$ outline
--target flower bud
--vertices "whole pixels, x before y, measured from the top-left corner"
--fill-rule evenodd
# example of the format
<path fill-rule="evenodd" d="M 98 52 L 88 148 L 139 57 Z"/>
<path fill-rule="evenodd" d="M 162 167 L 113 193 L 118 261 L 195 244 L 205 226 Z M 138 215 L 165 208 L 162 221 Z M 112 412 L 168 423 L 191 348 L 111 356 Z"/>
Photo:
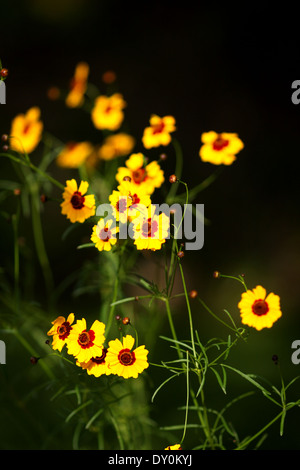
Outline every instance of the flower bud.
<path fill-rule="evenodd" d="M 177 258 L 181 258 L 180 259 L 184 257 L 184 252 L 182 251 L 178 251 L 177 256 L 179 257 Z"/>
<path fill-rule="evenodd" d="M 214 271 L 213 276 L 215 279 L 219 278 L 220 276 L 220 272 L 218 271 Z"/>
<path fill-rule="evenodd" d="M 198 292 L 195 290 L 191 290 L 189 294 L 190 298 L 194 299 L 198 296 Z"/>
<path fill-rule="evenodd" d="M 130 321 L 129 317 L 124 317 L 122 320 L 122 321 L 124 325 L 127 325 L 131 322 Z"/>
<path fill-rule="evenodd" d="M 177 180 L 176 174 L 175 176 L 174 174 L 169 177 L 169 182 L 172 184 L 178 181 Z"/>

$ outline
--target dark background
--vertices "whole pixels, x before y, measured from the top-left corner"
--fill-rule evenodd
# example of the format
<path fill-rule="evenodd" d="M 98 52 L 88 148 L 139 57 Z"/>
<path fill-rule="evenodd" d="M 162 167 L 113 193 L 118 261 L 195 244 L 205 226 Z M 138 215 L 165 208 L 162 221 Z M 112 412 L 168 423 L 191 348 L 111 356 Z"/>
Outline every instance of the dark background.
<path fill-rule="evenodd" d="M 218 283 L 211 278 L 215 268 L 227 274 L 245 273 L 249 289 L 261 284 L 282 297 L 283 318 L 269 331 L 254 335 L 252 357 L 245 353 L 244 364 L 272 368 L 270 356 L 277 351 L 293 377 L 299 371 L 290 359 L 292 341 L 300 337 L 299 308 L 299 220 L 298 179 L 300 107 L 291 102 L 291 83 L 299 77 L 299 41 L 296 7 L 279 9 L 249 4 L 239 9 L 233 6 L 188 2 L 182 7 L 173 2 L 155 2 L 145 3 L 85 0 L 29 0 L 21 2 L 1 2 L 0 58 L 10 73 L 7 82 L 7 104 L 0 109 L 0 133 L 9 133 L 11 118 L 37 104 L 42 110 L 42 119 L 47 130 L 64 141 L 75 135 L 77 140 L 89 139 L 97 143 L 97 132 L 80 112 L 67 110 L 63 105 L 49 101 L 45 93 L 50 85 L 65 87 L 73 73 L 76 64 L 81 60 L 87 61 L 91 67 L 90 81 L 99 84 L 104 71 L 111 69 L 117 73 L 119 90 L 127 102 L 126 114 L 132 135 L 141 136 L 151 113 L 175 115 L 177 123 L 176 137 L 182 146 L 184 155 L 184 179 L 191 187 L 216 170 L 211 164 L 202 164 L 198 156 L 201 133 L 212 130 L 238 133 L 245 145 L 236 162 L 225 170 L 215 184 L 206 190 L 197 202 L 205 202 L 205 216 L 212 222 L 205 230 L 205 244 L 201 252 L 186 257 L 189 287 L 200 290 L 205 300 L 213 298 L 216 309 L 228 307 L 236 308 L 241 289 L 226 281 Z M 49 230 L 51 256 L 57 276 L 63 278 L 70 266 L 61 261 L 62 248 L 55 244 L 51 222 L 44 221 Z M 293 439 L 282 443 L 275 430 L 273 447 L 300 448 L 291 423 Z M 7 242 L 8 230 L 3 229 L 1 239 L 3 248 Z M 79 256 L 71 261 L 78 268 L 82 260 Z M 170 159 L 165 166 L 169 172 L 174 172 Z M 6 164 L 1 162 L 1 172 L 5 172 Z"/>

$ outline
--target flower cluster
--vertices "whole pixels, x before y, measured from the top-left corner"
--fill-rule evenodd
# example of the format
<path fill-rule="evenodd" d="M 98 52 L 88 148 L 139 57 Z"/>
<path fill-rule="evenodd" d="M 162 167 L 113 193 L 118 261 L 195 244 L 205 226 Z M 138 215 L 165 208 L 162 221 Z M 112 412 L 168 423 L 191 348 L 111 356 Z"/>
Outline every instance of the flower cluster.
<path fill-rule="evenodd" d="M 60 316 L 53 321 L 51 329 L 46 334 L 53 337 L 52 344 L 52 348 L 61 352 L 64 346 L 66 346 L 68 354 L 74 357 L 76 361 L 76 365 L 87 371 L 88 374 L 96 377 L 113 374 L 125 378 L 135 378 L 149 366 L 147 358 L 148 352 L 143 345 L 133 349 L 135 341 L 131 335 L 124 336 L 121 341 L 117 339 L 109 341 L 107 347 L 105 344 L 106 340 L 105 335 L 105 324 L 96 319 L 88 330 L 85 318 L 79 319 L 74 323 L 75 319 L 75 315 L 71 312 L 67 318 Z"/>

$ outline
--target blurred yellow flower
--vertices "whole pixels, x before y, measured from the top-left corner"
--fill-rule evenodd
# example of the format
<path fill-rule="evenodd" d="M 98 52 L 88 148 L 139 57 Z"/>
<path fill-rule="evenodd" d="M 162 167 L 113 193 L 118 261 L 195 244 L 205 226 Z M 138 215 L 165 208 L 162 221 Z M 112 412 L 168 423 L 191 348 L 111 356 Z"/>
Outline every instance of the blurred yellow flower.
<path fill-rule="evenodd" d="M 70 86 L 70 90 L 67 96 L 65 101 L 67 106 L 71 108 L 75 108 L 81 106 L 84 100 L 84 95 L 86 91 L 87 87 L 87 83 L 89 72 L 89 65 L 84 62 L 79 62 L 76 67 L 73 78 L 71 79 Z"/>
<path fill-rule="evenodd" d="M 94 107 L 91 113 L 92 122 L 97 129 L 104 130 L 104 129 L 114 131 L 120 128 L 123 121 L 124 117 L 123 109 L 125 108 L 126 104 L 121 94 L 117 93 L 109 96 L 102 95 L 96 98 Z"/>
<path fill-rule="evenodd" d="M 104 142 L 99 149 L 98 155 L 101 160 L 111 160 L 115 158 L 125 156 L 130 154 L 134 147 L 135 143 L 135 139 L 131 136 L 125 133 L 119 133 L 114 135 L 108 136 L 104 141 Z"/>
<path fill-rule="evenodd" d="M 110 341 L 106 358 L 111 372 L 126 379 L 131 377 L 133 378 L 137 378 L 139 374 L 149 367 L 147 359 L 148 351 L 146 350 L 144 345 L 140 346 L 134 350 L 132 350 L 135 340 L 131 335 L 126 335 L 122 340 L 122 342 L 118 339 Z"/>
<path fill-rule="evenodd" d="M 110 375 L 111 371 L 109 367 L 108 366 L 106 358 L 107 352 L 107 348 L 103 348 L 101 356 L 97 356 L 93 357 L 87 362 L 81 362 L 77 361 L 76 364 L 87 371 L 88 375 L 94 375 L 95 377 L 99 377 L 102 375 Z"/>
<path fill-rule="evenodd" d="M 73 223 L 77 222 L 82 223 L 88 218 L 94 215 L 96 210 L 95 199 L 95 195 L 86 195 L 88 188 L 89 184 L 84 181 L 81 182 L 79 188 L 78 188 L 76 180 L 74 179 L 66 181 L 65 191 L 63 193 L 63 197 L 64 201 L 61 205 L 62 210 L 61 211 L 62 214 L 67 216 L 68 219 Z"/>
<path fill-rule="evenodd" d="M 94 321 L 90 329 L 91 330 L 87 330 L 86 320 L 84 318 L 78 321 L 74 324 L 66 342 L 68 353 L 76 358 L 78 362 L 87 362 L 93 357 L 101 357 L 103 353 L 103 346 L 105 339 L 104 333 L 105 329 L 105 324 L 97 320 Z"/>
<path fill-rule="evenodd" d="M 104 219 L 100 219 L 98 223 L 94 226 L 92 231 L 91 240 L 99 251 L 110 251 L 117 241 L 116 234 L 119 230 L 119 228 L 115 226 L 114 222 L 112 219 L 106 222 Z"/>
<path fill-rule="evenodd" d="M 134 243 L 139 251 L 146 249 L 155 251 L 160 250 L 162 245 L 166 240 L 169 237 L 170 221 L 169 217 L 165 213 L 155 214 L 156 206 L 152 205 L 147 208 L 147 210 L 140 213 L 137 217 L 133 219 L 132 224 Z"/>
<path fill-rule="evenodd" d="M 160 117 L 156 115 L 152 115 L 150 118 L 150 126 L 145 128 L 142 139 L 143 144 L 145 148 L 149 149 L 153 147 L 164 146 L 168 145 L 171 141 L 171 136 L 170 134 L 176 130 L 176 122 L 174 117 L 170 116 Z"/>
<path fill-rule="evenodd" d="M 66 168 L 78 168 L 93 154 L 94 148 L 92 144 L 88 142 L 82 142 L 78 143 L 74 142 L 69 142 L 62 150 L 57 157 L 56 162 L 58 166 Z"/>
<path fill-rule="evenodd" d="M 242 323 L 254 328 L 259 331 L 264 328 L 270 328 L 282 315 L 280 307 L 280 299 L 278 295 L 271 293 L 266 297 L 266 289 L 261 286 L 258 286 L 252 290 L 248 290 L 242 294 L 242 298 L 238 305 L 241 313 L 241 319 Z"/>
<path fill-rule="evenodd" d="M 176 445 L 171 445 L 165 448 L 164 450 L 182 450 L 182 448 L 180 444 L 174 444 Z"/>
<path fill-rule="evenodd" d="M 159 188 L 164 181 L 164 173 L 157 162 L 153 161 L 146 165 L 146 159 L 142 153 L 137 153 L 131 155 L 125 163 L 126 167 L 119 167 L 116 176 L 117 182 L 122 183 L 125 177 L 129 177 L 132 184 L 136 191 L 142 186 L 146 193 L 151 194 L 154 192 L 155 188 Z"/>
<path fill-rule="evenodd" d="M 231 165 L 236 159 L 236 154 L 244 148 L 244 144 L 243 143 L 236 133 L 219 133 L 219 134 L 214 131 L 209 131 L 211 132 L 203 133 L 201 136 L 202 145 L 200 149 L 199 154 L 203 162 L 208 162 L 217 165 L 223 164 L 226 165 Z"/>
<path fill-rule="evenodd" d="M 61 351 L 66 342 L 71 330 L 72 330 L 72 326 L 71 326 L 74 321 L 74 313 L 70 313 L 66 321 L 65 317 L 61 316 L 57 317 L 52 323 L 52 327 L 47 333 L 48 336 L 53 336 L 52 347 L 55 350 Z"/>
<path fill-rule="evenodd" d="M 42 121 L 40 119 L 40 109 L 37 107 L 32 107 L 24 114 L 20 114 L 15 117 L 12 122 L 10 134 L 10 148 L 18 152 L 23 153 L 25 152 L 29 154 L 37 147 L 42 137 L 43 125 Z"/>

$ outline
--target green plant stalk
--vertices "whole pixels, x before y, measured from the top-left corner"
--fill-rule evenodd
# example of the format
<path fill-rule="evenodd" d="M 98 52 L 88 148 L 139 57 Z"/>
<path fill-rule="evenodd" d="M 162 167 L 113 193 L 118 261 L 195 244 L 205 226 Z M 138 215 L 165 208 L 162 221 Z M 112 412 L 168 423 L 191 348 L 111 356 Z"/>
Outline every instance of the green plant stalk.
<path fill-rule="evenodd" d="M 52 293 L 54 289 L 54 283 L 50 266 L 44 242 L 44 239 L 41 221 L 40 211 L 38 205 L 38 187 L 35 181 L 30 184 L 31 201 L 32 217 L 33 231 L 37 253 L 38 257 L 42 270 L 45 282 L 48 298 L 49 301 Z"/>
<path fill-rule="evenodd" d="M 18 310 L 20 293 L 19 291 L 20 287 L 19 288 L 20 272 L 20 258 L 18 238 L 18 231 L 20 216 L 20 205 L 18 203 L 17 213 L 13 216 L 12 220 L 14 236 L 14 293 L 16 305 L 16 306 Z"/>
<path fill-rule="evenodd" d="M 41 176 L 47 179 L 53 184 L 59 188 L 59 189 L 64 190 L 64 185 L 59 182 L 48 174 L 37 167 L 28 160 L 26 159 L 23 160 L 13 155 L 11 155 L 7 153 L 0 153 L 0 157 L 3 156 L 8 158 L 17 163 L 29 168 L 40 175 Z"/>

